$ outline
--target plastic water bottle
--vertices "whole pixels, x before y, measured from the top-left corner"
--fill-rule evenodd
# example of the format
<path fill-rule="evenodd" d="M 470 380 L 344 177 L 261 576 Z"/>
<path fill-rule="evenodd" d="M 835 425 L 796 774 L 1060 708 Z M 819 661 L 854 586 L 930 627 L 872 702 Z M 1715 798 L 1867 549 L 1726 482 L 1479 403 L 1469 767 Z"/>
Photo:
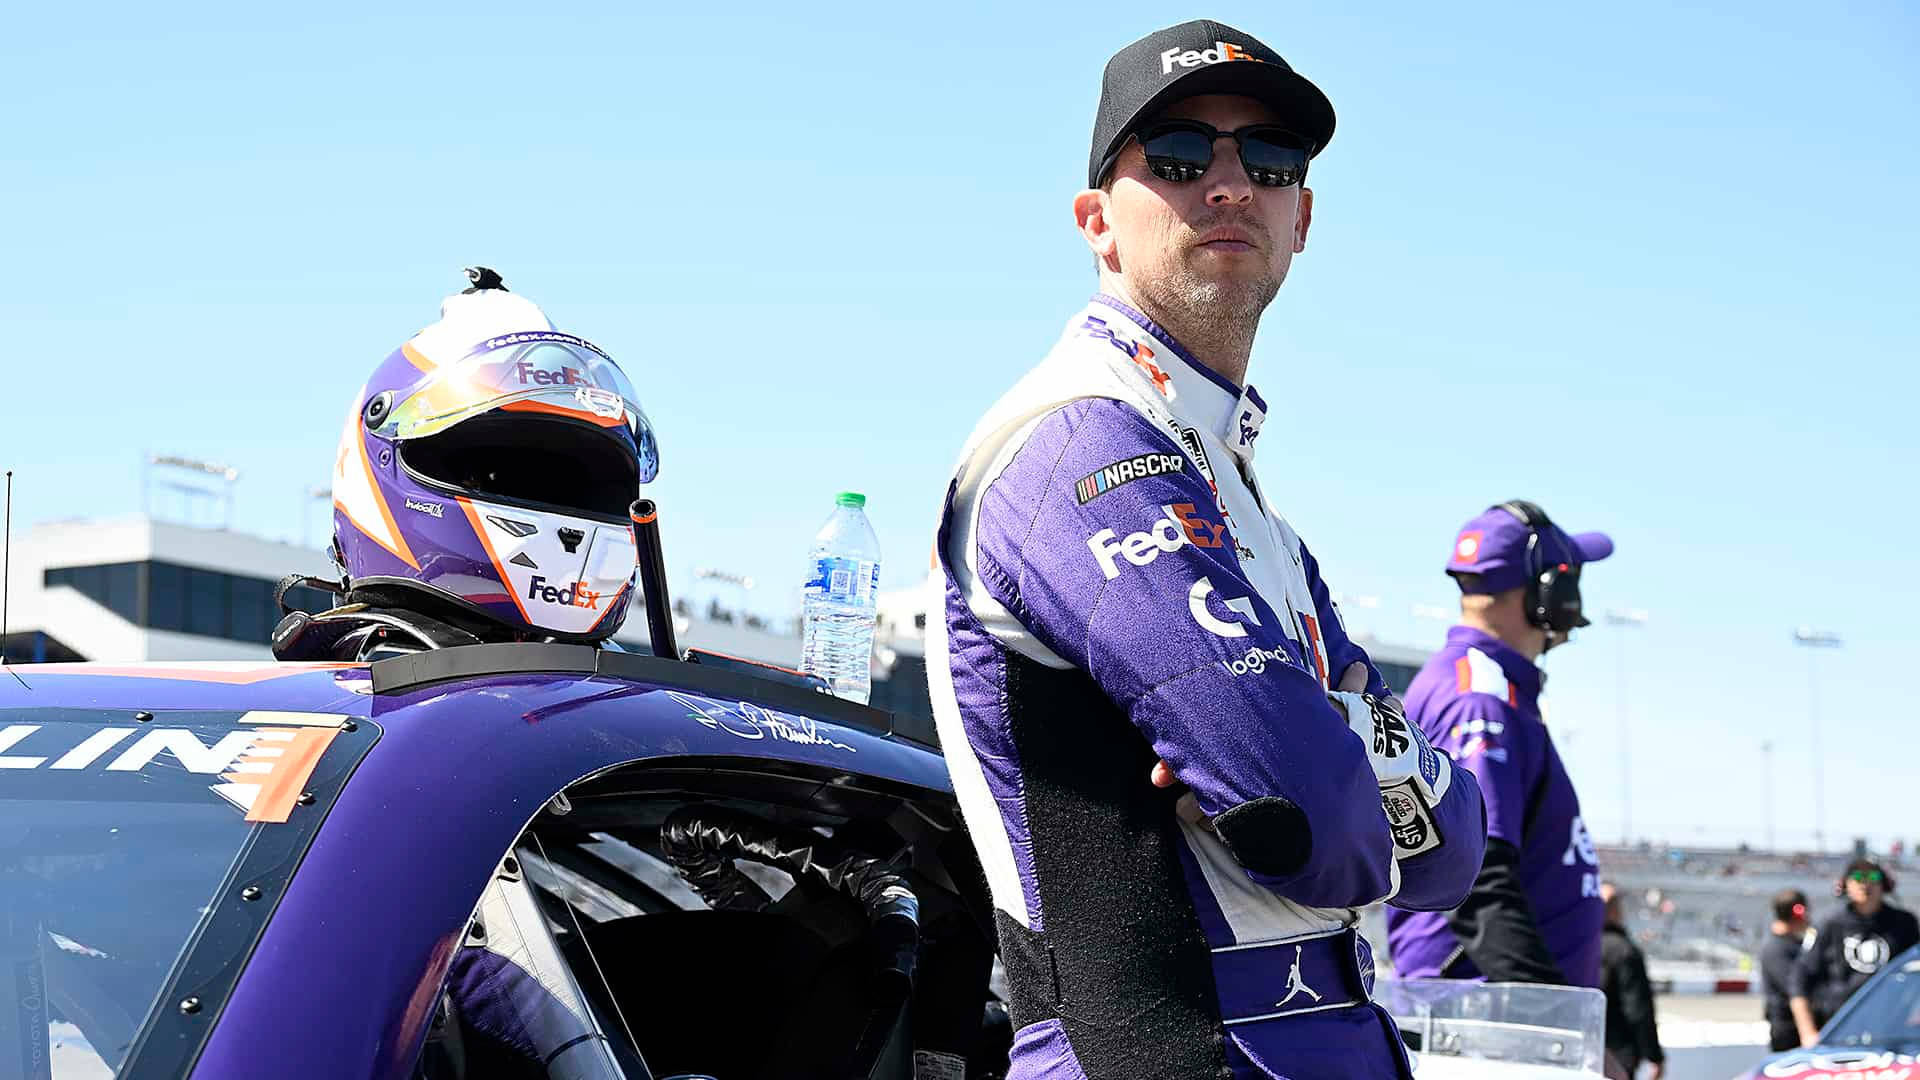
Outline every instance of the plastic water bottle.
<path fill-rule="evenodd" d="M 814 538 L 808 557 L 808 570 L 803 592 L 803 670 L 822 677 L 836 696 L 865 704 L 871 691 L 871 657 L 876 618 L 880 552 L 877 538 L 864 512 L 865 495 L 844 491 L 836 496 L 836 509 Z"/>

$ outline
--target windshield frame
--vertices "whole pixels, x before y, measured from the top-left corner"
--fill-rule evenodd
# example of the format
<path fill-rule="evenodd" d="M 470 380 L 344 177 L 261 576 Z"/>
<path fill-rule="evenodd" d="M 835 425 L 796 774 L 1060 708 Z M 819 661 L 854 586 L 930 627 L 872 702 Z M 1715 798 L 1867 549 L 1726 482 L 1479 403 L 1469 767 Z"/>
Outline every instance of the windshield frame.
<path fill-rule="evenodd" d="M 1920 1012 L 1920 945 L 1895 956 L 1875 976 L 1853 993 L 1821 1033 L 1819 1046 L 1850 1049 L 1894 1047 L 1911 1054 L 1920 1044 L 1920 1025 L 1910 1026 L 1899 1032 L 1865 1030 L 1862 1018 L 1869 1010 L 1882 1011 L 1871 999 L 1901 992 L 1889 984 L 1909 982 L 1904 998 L 1912 1002 L 1914 1012 Z"/>
<path fill-rule="evenodd" d="M 291 814 L 285 823 L 255 822 L 213 897 L 209 910 L 195 927 L 149 1007 L 117 1075 L 123 1080 L 186 1076 L 230 1000 L 234 986 L 251 958 L 287 887 L 351 775 L 383 733 L 379 724 L 363 718 L 345 718 L 304 786 L 313 802 L 300 804 L 317 812 Z M 47 711 L 120 716 L 118 711 L 55 709 Z M 14 714 L 40 710 L 7 710 Z"/>

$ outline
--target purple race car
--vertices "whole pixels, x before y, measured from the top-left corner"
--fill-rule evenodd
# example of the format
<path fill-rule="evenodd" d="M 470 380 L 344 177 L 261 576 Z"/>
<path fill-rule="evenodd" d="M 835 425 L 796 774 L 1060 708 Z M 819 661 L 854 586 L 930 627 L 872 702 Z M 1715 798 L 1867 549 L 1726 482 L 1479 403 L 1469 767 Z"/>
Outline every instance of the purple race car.
<path fill-rule="evenodd" d="M 1006 1034 L 987 987 L 994 954 L 984 890 L 937 751 L 890 732 L 887 714 L 730 668 L 563 644 L 485 644 L 348 664 L 37 665 L 0 678 L 0 1076 L 32 1077 L 623 1078 L 987 1077 L 1004 1068 Z"/>

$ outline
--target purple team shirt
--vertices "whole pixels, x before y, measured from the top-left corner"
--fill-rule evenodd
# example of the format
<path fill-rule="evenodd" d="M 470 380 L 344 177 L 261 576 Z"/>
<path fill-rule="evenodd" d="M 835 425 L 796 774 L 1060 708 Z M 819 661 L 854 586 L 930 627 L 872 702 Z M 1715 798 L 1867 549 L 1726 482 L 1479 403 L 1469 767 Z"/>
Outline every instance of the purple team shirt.
<path fill-rule="evenodd" d="M 1415 677 L 1406 699 L 1407 713 L 1431 741 L 1477 778 L 1486 810 L 1488 837 L 1509 842 L 1520 852 L 1519 875 L 1544 942 L 1571 985 L 1599 986 L 1602 915 L 1597 857 L 1573 787 L 1541 716 L 1538 700 L 1544 677 L 1532 662 L 1490 634 L 1461 625 L 1450 629 L 1447 641 Z M 1388 910 L 1388 941 L 1396 972 L 1403 977 L 1481 977 L 1448 926 L 1445 914 Z"/>

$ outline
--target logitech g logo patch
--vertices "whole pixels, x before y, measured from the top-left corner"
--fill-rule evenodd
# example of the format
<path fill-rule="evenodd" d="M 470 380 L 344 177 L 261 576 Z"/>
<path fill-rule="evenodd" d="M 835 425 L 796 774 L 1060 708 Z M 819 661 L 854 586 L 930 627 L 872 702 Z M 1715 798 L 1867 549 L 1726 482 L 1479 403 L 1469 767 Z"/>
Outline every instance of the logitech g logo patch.
<path fill-rule="evenodd" d="M 1216 635 L 1227 638 L 1245 637 L 1247 632 L 1244 626 L 1218 618 L 1208 608 L 1206 599 L 1216 591 L 1209 578 L 1202 577 L 1190 588 L 1188 600 L 1190 613 L 1198 625 Z M 1222 602 L 1231 611 L 1257 626 L 1262 625 L 1250 597 L 1223 597 Z"/>
<path fill-rule="evenodd" d="M 1290 664 L 1290 659 L 1283 651 L 1270 649 L 1255 645 L 1244 656 L 1221 660 L 1223 667 L 1232 675 L 1236 677 L 1249 674 L 1256 675 L 1262 674 L 1270 663 L 1277 665 Z"/>

